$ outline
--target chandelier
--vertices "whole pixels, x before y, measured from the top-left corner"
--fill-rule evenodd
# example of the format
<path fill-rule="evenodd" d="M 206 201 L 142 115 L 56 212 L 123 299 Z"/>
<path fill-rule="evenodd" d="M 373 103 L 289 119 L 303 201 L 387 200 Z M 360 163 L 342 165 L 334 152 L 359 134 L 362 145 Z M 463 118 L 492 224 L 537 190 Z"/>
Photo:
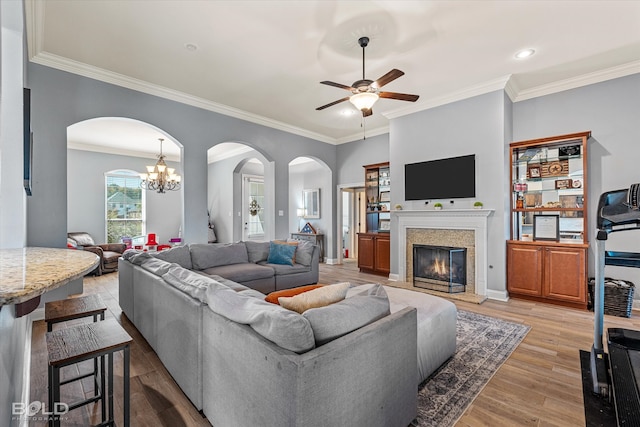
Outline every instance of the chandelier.
<path fill-rule="evenodd" d="M 163 138 L 159 138 L 160 144 L 160 154 L 157 156 L 158 160 L 155 166 L 146 166 L 148 172 L 140 174 L 142 181 L 140 185 L 142 189 L 153 190 L 157 190 L 158 193 L 165 193 L 165 190 L 174 191 L 180 189 L 181 183 L 181 176 L 176 174 L 174 168 L 168 168 L 164 160 L 165 156 L 163 155 L 162 148 Z"/>

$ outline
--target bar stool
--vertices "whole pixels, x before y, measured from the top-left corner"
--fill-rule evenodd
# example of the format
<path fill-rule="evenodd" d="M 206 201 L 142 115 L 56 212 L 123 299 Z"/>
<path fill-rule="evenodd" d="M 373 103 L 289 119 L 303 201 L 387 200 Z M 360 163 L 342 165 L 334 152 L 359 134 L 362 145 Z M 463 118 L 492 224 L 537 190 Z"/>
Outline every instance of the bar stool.
<path fill-rule="evenodd" d="M 76 298 L 71 298 L 63 300 L 47 302 L 45 305 L 45 320 L 47 324 L 47 332 L 53 331 L 53 324 L 66 321 L 91 316 L 92 316 L 95 323 L 100 315 L 100 320 L 104 320 L 105 312 L 107 308 L 99 295 L 95 294 L 89 294 L 89 295 Z"/>
<path fill-rule="evenodd" d="M 113 360 L 115 352 L 122 350 L 124 354 L 123 373 L 124 386 L 123 399 L 124 426 L 128 427 L 130 420 L 130 393 L 129 380 L 130 346 L 132 339 L 114 318 L 103 321 L 79 325 L 46 333 L 46 338 L 48 357 L 49 409 L 52 414 L 48 424 L 53 427 L 60 427 L 60 415 L 57 409 L 61 407 L 60 396 L 60 389 L 61 385 L 84 378 L 83 376 L 60 382 L 60 369 L 65 366 L 92 359 L 101 358 L 100 395 L 67 405 L 69 411 L 101 399 L 103 409 L 101 414 L 102 422 L 96 426 L 114 426 L 113 385 Z M 108 413 L 104 410 L 105 404 L 105 392 L 108 392 Z M 105 384 L 105 356 L 108 360 L 107 375 L 107 384 Z M 97 381 L 97 372 L 93 371 L 95 376 Z"/>

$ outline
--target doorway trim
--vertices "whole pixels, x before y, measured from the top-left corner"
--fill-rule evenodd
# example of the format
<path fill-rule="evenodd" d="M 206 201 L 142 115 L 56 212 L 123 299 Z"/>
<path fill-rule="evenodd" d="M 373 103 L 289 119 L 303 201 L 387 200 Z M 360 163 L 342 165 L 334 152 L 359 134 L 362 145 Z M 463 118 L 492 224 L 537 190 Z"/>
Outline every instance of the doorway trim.
<path fill-rule="evenodd" d="M 337 239 L 336 238 L 337 248 L 337 252 L 335 260 L 335 264 L 343 264 L 343 252 L 344 248 L 342 242 L 342 230 L 343 226 L 342 215 L 343 206 L 342 199 L 342 192 L 344 189 L 355 188 L 361 188 L 365 187 L 365 183 L 363 182 L 340 184 L 337 185 L 336 205 L 336 230 L 335 228 Z M 334 264 L 329 259 L 327 259 L 327 264 Z"/>

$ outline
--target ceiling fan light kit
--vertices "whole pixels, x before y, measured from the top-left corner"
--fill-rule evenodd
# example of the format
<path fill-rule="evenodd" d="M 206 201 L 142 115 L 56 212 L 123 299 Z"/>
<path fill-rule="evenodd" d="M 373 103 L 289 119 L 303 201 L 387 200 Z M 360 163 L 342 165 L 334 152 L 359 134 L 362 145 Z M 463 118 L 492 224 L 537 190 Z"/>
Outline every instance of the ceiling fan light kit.
<path fill-rule="evenodd" d="M 315 110 L 322 110 L 342 102 L 349 100 L 356 108 L 362 112 L 363 118 L 372 115 L 372 108 L 379 98 L 384 98 L 415 102 L 420 96 L 414 95 L 391 92 L 383 92 L 378 89 L 405 74 L 395 68 L 375 81 L 369 80 L 365 78 L 365 49 L 369 42 L 369 37 L 361 37 L 358 42 L 362 49 L 362 79 L 355 82 L 350 86 L 345 85 L 329 81 L 323 81 L 319 83 L 336 87 L 350 91 L 352 95 L 338 100 L 317 108 Z"/>

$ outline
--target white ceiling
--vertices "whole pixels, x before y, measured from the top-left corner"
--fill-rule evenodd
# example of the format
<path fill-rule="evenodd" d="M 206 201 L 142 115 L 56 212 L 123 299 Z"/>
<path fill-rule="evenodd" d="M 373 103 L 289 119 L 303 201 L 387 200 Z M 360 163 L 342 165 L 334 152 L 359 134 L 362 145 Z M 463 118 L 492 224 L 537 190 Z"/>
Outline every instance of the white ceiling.
<path fill-rule="evenodd" d="M 388 132 L 388 119 L 504 87 L 513 101 L 517 101 L 640 72 L 640 1 L 283 1 L 61 0 L 52 1 L 26 0 L 27 31 L 30 61 L 50 66 L 332 143 L 342 143 L 362 138 L 361 115 L 344 116 L 341 112 L 355 109 L 347 102 L 317 112 L 315 108 L 348 95 L 344 90 L 319 84 L 323 79 L 349 85 L 362 77 L 362 52 L 356 41 L 363 35 L 372 39 L 367 49 L 366 78 L 374 80 L 396 67 L 407 74 L 385 86 L 383 90 L 421 95 L 416 103 L 382 99 L 373 107 L 374 114 L 366 119 L 367 136 Z M 522 48 L 534 48 L 537 54 L 525 60 L 516 60 L 513 55 Z M 156 153 L 158 133 L 147 136 L 155 142 Z"/>

